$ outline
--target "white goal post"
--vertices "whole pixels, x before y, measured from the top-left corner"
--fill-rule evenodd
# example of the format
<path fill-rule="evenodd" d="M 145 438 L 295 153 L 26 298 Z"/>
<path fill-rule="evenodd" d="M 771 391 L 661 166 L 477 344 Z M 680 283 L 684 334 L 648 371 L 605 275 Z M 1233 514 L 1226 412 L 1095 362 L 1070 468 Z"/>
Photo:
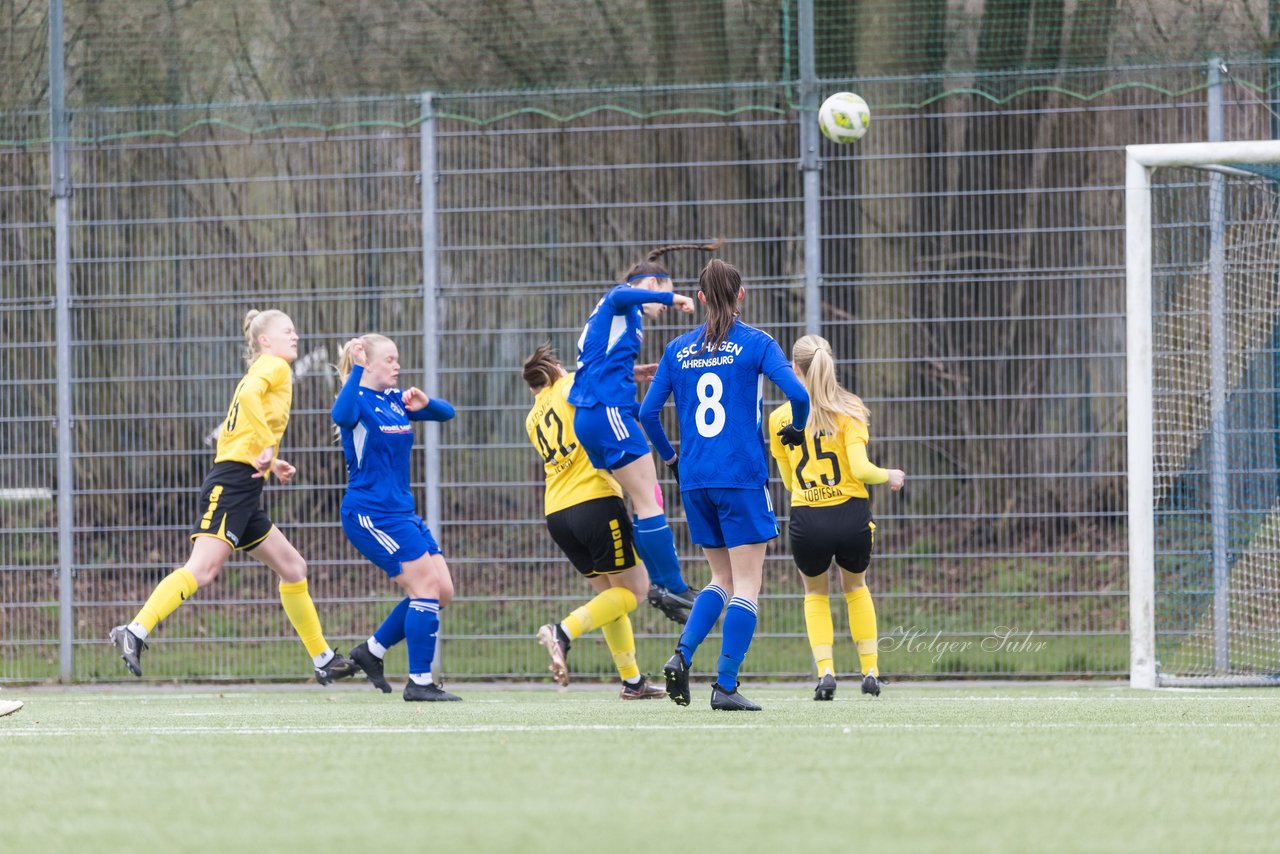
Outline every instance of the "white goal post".
<path fill-rule="evenodd" d="M 1280 676 L 1280 502 L 1271 484 L 1280 482 L 1274 461 L 1280 458 L 1280 212 L 1280 167 L 1280 141 L 1127 145 L 1126 186 L 1128 505 L 1131 658 L 1130 686 L 1278 684 Z"/>

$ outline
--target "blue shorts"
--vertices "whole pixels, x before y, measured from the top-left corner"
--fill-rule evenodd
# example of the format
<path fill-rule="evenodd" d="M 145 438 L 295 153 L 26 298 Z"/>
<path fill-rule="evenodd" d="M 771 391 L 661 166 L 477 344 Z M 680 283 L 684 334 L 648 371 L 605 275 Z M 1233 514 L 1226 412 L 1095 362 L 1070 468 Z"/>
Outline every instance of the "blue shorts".
<path fill-rule="evenodd" d="M 343 529 L 348 539 L 362 555 L 387 573 L 391 579 L 402 573 L 402 563 L 415 560 L 426 554 L 440 554 L 440 549 L 425 522 L 415 514 L 398 514 L 390 516 L 353 512 L 344 509 L 341 514 Z"/>
<path fill-rule="evenodd" d="M 640 426 L 634 416 L 632 407 L 616 407 L 599 404 L 588 408 L 577 408 L 574 417 L 574 431 L 594 468 L 612 471 L 650 453 L 648 443 Z"/>
<path fill-rule="evenodd" d="M 732 548 L 738 546 L 766 542 L 779 536 L 777 521 L 767 487 L 754 488 L 706 488 L 681 491 L 691 542 L 706 548 Z"/>

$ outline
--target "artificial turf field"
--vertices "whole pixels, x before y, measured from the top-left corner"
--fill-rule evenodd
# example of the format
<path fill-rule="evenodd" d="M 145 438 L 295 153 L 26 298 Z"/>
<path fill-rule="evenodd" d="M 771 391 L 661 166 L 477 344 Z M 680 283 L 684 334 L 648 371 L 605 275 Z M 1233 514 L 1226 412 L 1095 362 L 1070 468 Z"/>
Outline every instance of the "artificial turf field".
<path fill-rule="evenodd" d="M 2 696 L 27 702 L 19 713 L 0 719 L 0 851 L 456 852 L 777 852 L 1280 851 L 1280 690 L 1138 692 L 1118 685 L 888 685 L 879 699 L 860 696 L 855 682 L 845 682 L 833 703 L 814 703 L 806 686 L 743 689 L 766 709 L 759 713 L 716 713 L 707 708 L 708 689 L 694 685 L 694 705 L 682 709 L 667 701 L 624 702 L 602 687 L 518 689 L 452 684 L 464 703 L 414 704 L 358 686 L 332 688 L 8 689 Z"/>

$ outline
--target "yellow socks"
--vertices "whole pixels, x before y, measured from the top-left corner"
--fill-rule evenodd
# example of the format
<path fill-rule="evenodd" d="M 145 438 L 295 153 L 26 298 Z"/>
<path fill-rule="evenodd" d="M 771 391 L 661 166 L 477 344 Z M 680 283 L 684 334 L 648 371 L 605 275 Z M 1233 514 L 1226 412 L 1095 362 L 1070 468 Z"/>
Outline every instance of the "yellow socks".
<path fill-rule="evenodd" d="M 142 626 L 148 632 L 152 631 L 158 623 L 168 616 L 197 591 L 198 585 L 194 576 L 185 566 L 171 572 L 156 586 L 147 600 L 134 619 L 134 623 Z"/>
<path fill-rule="evenodd" d="M 869 589 L 863 586 L 845 594 L 849 612 L 850 632 L 857 648 L 861 671 L 865 675 L 878 675 L 878 636 L 875 610 Z M 819 677 L 834 672 L 833 653 L 834 630 L 828 595 L 806 594 L 804 600 L 805 621 L 809 639 Z"/>
<path fill-rule="evenodd" d="M 819 678 L 827 674 L 834 674 L 833 653 L 834 632 L 829 600 L 829 596 L 817 594 L 806 594 L 804 600 L 805 623 Z"/>
<path fill-rule="evenodd" d="M 601 627 L 604 637 L 613 657 L 618 673 L 624 681 L 634 682 L 641 675 L 636 662 L 636 650 L 631 620 L 624 614 Z"/>
<path fill-rule="evenodd" d="M 572 640 L 597 627 L 601 629 L 620 675 L 624 680 L 635 680 L 641 675 L 636 662 L 636 650 L 632 624 L 627 615 L 637 607 L 636 597 L 631 591 L 621 587 L 611 587 L 601 592 L 584 605 L 576 609 L 559 624 Z"/>
<path fill-rule="evenodd" d="M 155 588 L 134 619 L 131 628 L 139 627 L 149 634 L 157 624 L 168 616 L 197 591 L 198 585 L 194 575 L 184 567 L 175 570 L 165 577 Z M 317 612 L 309 593 L 306 579 L 295 583 L 280 583 L 279 588 L 282 606 L 310 655 L 314 657 L 327 652 L 329 648 L 325 640 Z M 142 632 L 134 631 L 140 636 L 145 636 Z"/>
<path fill-rule="evenodd" d="M 576 609 L 560 624 L 569 635 L 571 640 L 576 639 L 586 632 L 598 627 L 602 627 L 637 608 L 637 599 L 631 591 L 621 587 L 612 587 L 603 591 L 583 606 Z"/>
<path fill-rule="evenodd" d="M 878 675 L 878 636 L 875 610 L 869 588 L 862 586 L 845 595 L 849 612 L 850 631 L 858 652 L 862 674 L 867 675 Z"/>
<path fill-rule="evenodd" d="M 325 653 L 329 648 L 324 636 L 318 615 L 312 599 L 309 594 L 307 579 L 291 583 L 280 582 L 279 588 L 281 603 L 292 625 L 307 649 L 308 654 L 314 657 Z"/>

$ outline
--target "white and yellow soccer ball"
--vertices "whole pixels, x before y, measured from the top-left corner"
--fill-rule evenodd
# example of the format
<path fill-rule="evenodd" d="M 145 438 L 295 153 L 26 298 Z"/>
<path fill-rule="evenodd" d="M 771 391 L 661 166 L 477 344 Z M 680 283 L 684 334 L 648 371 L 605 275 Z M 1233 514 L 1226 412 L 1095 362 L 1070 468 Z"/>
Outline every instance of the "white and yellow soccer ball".
<path fill-rule="evenodd" d="M 840 144 L 852 143 L 862 138 L 868 129 L 871 117 L 870 109 L 865 100 L 857 94 L 849 92 L 837 92 L 826 99 L 821 105 L 818 115 L 819 124 L 822 134 L 831 141 Z"/>

